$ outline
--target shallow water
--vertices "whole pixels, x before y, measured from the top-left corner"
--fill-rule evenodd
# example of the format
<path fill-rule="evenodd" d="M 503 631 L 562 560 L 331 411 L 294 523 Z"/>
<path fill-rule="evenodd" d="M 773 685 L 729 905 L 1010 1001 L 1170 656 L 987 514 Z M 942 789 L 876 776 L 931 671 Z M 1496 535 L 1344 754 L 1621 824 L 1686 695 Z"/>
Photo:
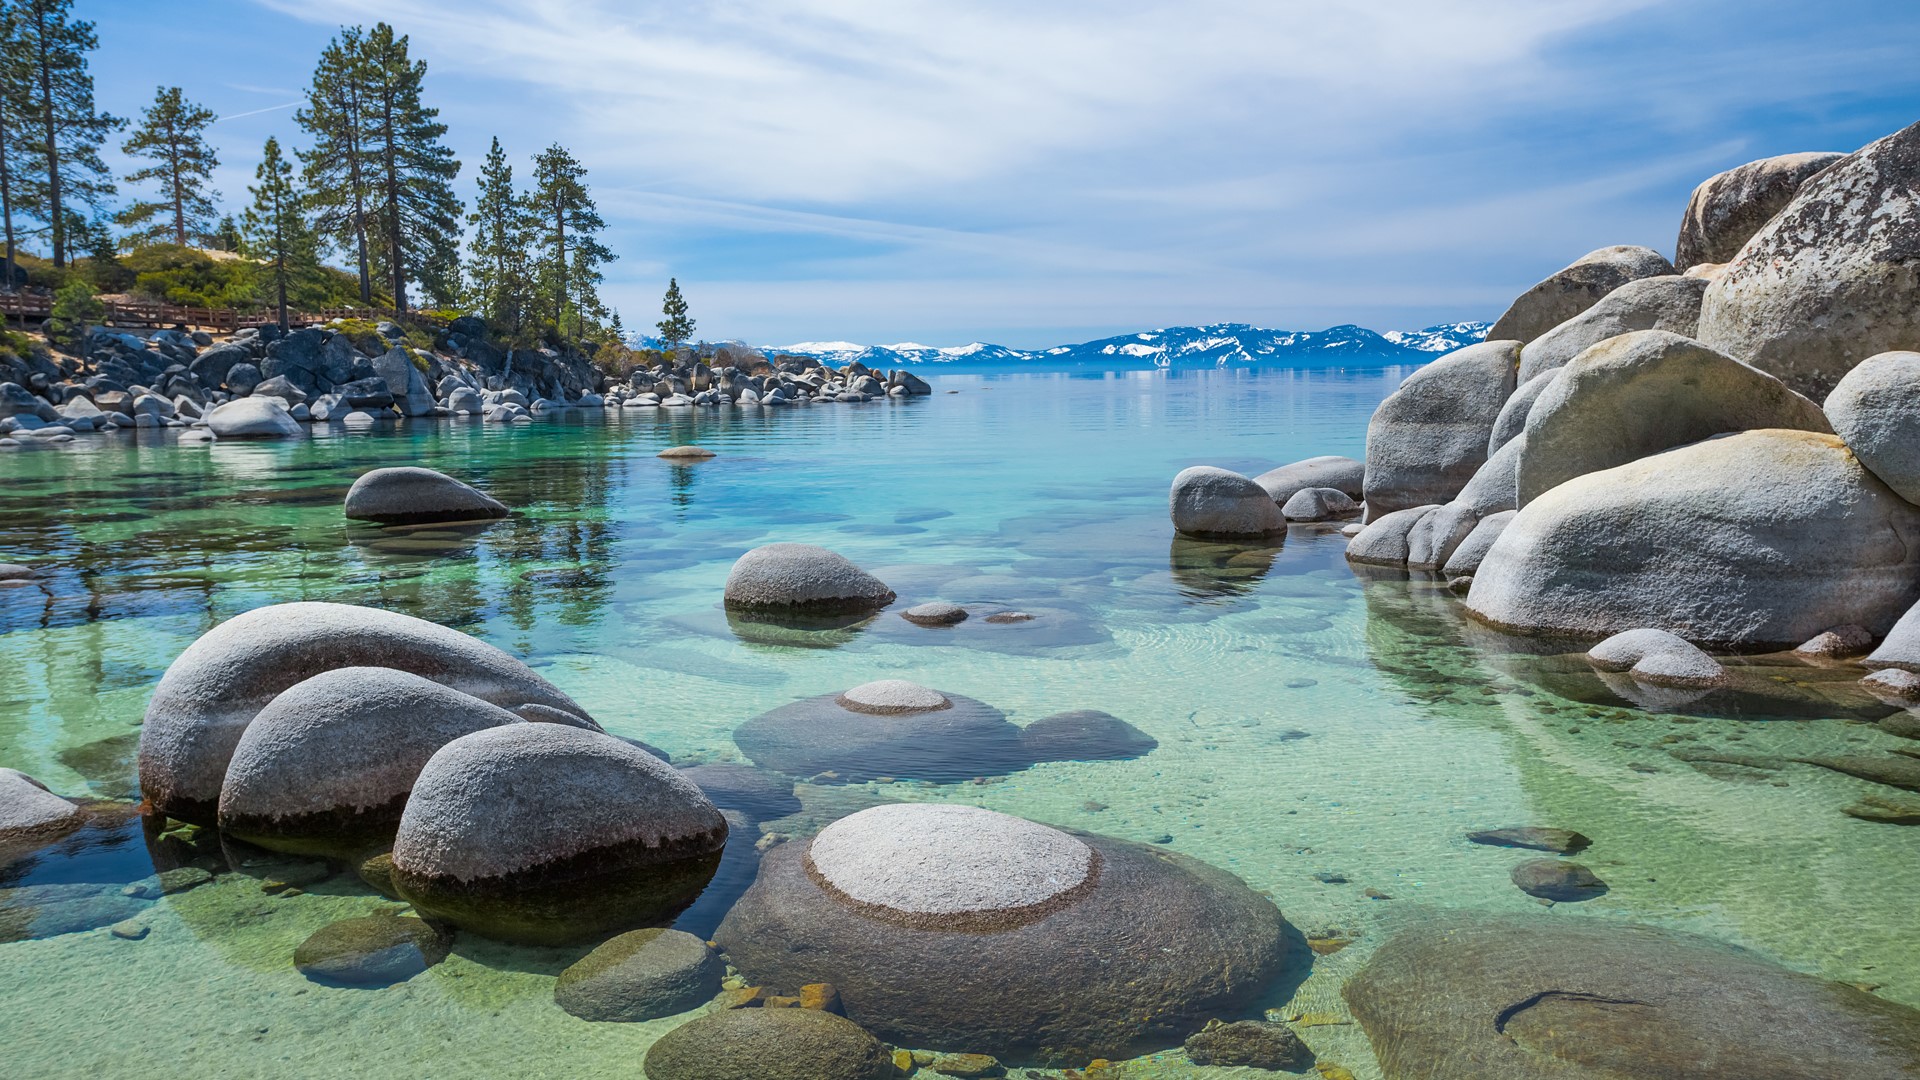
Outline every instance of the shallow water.
<path fill-rule="evenodd" d="M 1355 940 L 1330 956 L 1302 956 L 1265 1006 L 1290 1019 L 1324 1062 L 1379 1076 L 1338 989 L 1385 933 L 1438 907 L 1655 922 L 1745 945 L 1784 964 L 1920 1005 L 1920 939 L 1910 922 L 1920 871 L 1911 830 L 1845 816 L 1843 806 L 1901 792 L 1784 758 L 1915 748 L 1873 725 L 1890 710 L 1858 694 L 1850 671 L 1769 659 L 1739 670 L 1742 689 L 1694 702 L 1646 698 L 1559 657 L 1537 656 L 1468 624 L 1438 582 L 1350 571 L 1337 530 L 1297 526 L 1282 544 L 1235 546 L 1174 540 L 1164 512 L 1167 480 L 1200 462 L 1251 472 L 1316 453 L 1361 453 L 1366 417 L 1405 373 L 1401 370 L 940 377 L 933 398 L 760 413 L 646 410 L 557 416 L 514 427 L 442 420 L 268 445 L 179 446 L 142 432 L 0 457 L 0 559 L 51 568 L 35 583 L 0 590 L 0 760 L 71 796 L 133 797 L 132 755 L 147 694 L 174 655 L 219 620 L 264 603 L 316 598 L 388 607 L 461 628 L 529 660 L 616 733 L 643 738 L 684 762 L 736 759 L 732 728 L 777 705 L 884 677 L 906 678 L 987 702 L 1021 724 L 1065 709 L 1105 709 L 1156 737 L 1159 749 L 1133 761 L 1055 762 L 975 782 L 801 783 L 802 810 L 755 830 L 800 836 L 848 811 L 888 799 L 960 802 L 1175 849 L 1228 869 L 1269 895 L 1307 936 Z M 634 1076 L 648 1043 L 680 1020 L 591 1025 L 554 1006 L 551 977 L 572 955 L 461 938 L 448 962 L 382 991 L 324 988 L 298 975 L 289 958 L 303 937 L 333 919 L 396 908 L 346 874 L 281 893 L 262 892 L 261 870 L 126 908 L 151 931 L 136 941 L 95 929 L 0 943 L 0 1039 L 9 1076 L 244 1075 L 523 1075 Z M 750 547 L 779 539 L 825 544 L 875 571 L 901 595 L 894 609 L 861 626 L 796 633 L 730 622 L 717 604 L 728 566 Z M 381 530 L 345 523 L 338 509 L 348 484 L 368 467 L 420 463 L 472 479 L 521 512 L 491 527 Z M 1467 843 L 1468 830 L 1527 824 L 1577 828 L 1595 841 L 1579 858 L 1611 886 L 1602 898 L 1549 908 L 1516 890 L 1507 871 L 1534 853 Z M 43 858 L 0 886 L 134 882 L 154 869 L 136 824 Z M 1031 624 L 925 629 L 897 617 L 898 608 L 936 598 L 1036 613 Z M 737 862 L 683 924 L 709 930 L 741 880 Z M 1124 1075 L 1234 1075 L 1192 1067 L 1174 1050 L 1129 1064 Z M 715 448 L 717 460 L 676 466 L 652 455 L 687 441 Z M 1686 756 L 1763 758 L 1767 767 L 1682 759 Z"/>

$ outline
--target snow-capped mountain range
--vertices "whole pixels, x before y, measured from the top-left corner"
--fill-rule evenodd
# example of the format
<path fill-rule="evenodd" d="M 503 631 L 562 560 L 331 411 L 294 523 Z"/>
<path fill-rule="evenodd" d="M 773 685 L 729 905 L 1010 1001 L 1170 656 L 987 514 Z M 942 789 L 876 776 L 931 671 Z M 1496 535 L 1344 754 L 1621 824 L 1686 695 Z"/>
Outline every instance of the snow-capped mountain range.
<path fill-rule="evenodd" d="M 1460 321 L 1413 331 L 1378 332 L 1349 324 L 1318 331 L 1275 330 L 1234 323 L 1160 329 L 1038 350 L 1022 350 L 986 343 L 941 348 L 910 342 L 870 346 L 845 341 L 812 341 L 762 349 L 769 354 L 805 355 L 838 365 L 856 360 L 875 368 L 944 366 L 949 367 L 1032 367 L 1120 370 L 1266 365 L 1299 367 L 1370 366 L 1425 362 L 1437 355 L 1484 339 L 1489 323 Z"/>

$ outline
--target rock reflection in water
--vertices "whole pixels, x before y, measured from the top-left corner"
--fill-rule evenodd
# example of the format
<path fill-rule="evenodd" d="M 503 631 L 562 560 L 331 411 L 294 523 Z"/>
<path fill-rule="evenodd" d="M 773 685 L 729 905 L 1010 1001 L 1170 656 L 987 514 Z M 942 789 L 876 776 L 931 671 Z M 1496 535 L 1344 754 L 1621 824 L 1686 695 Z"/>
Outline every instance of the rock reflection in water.
<path fill-rule="evenodd" d="M 1168 558 L 1171 572 L 1182 594 L 1196 601 L 1210 602 L 1249 594 L 1271 570 L 1281 550 L 1280 538 L 1274 537 L 1246 543 L 1198 539 L 1176 535 L 1172 541 Z"/>

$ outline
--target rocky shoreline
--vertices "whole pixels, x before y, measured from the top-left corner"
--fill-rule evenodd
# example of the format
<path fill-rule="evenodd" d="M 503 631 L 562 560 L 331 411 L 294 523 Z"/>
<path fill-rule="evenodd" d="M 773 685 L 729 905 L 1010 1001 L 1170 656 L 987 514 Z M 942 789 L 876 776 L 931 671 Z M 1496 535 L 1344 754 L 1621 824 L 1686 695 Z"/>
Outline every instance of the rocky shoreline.
<path fill-rule="evenodd" d="M 616 383 L 581 354 L 549 349 L 504 349 L 490 341 L 484 321 L 463 316 L 427 343 L 391 321 L 353 327 L 336 322 L 280 334 L 277 327 L 246 328 L 219 342 L 204 332 L 164 330 L 147 335 L 102 328 L 87 333 L 78 357 L 0 357 L 0 449 L 46 448 L 98 430 L 180 428 L 185 440 L 292 437 L 312 422 L 363 430 L 379 419 L 473 417 L 500 423 L 525 422 L 537 413 L 566 409 L 776 408 L 930 395 L 929 384 L 906 370 L 874 370 L 856 361 L 838 369 L 807 357 L 770 358 L 754 350 L 724 346 L 708 358 L 684 356 L 636 369 Z"/>

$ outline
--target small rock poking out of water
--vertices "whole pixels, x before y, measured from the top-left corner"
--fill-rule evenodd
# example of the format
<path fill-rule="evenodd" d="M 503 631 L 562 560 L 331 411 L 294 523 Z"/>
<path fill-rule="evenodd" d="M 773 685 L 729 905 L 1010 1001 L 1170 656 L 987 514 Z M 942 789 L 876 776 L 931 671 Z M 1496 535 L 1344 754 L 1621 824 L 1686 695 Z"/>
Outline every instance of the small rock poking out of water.
<path fill-rule="evenodd" d="M 697 461 L 711 459 L 717 456 L 715 452 L 703 447 L 687 445 L 673 447 L 660 451 L 656 456 L 660 458 L 682 461 Z"/>
<path fill-rule="evenodd" d="M 621 934 L 604 943 L 561 972 L 553 990 L 556 1003 L 568 1013 L 586 1020 L 638 1022 L 684 1012 L 708 1002 L 720 991 L 725 964 L 703 940 L 680 930 L 648 928 Z"/>
<path fill-rule="evenodd" d="M 1621 1077 L 1703 1080 L 1804 1080 L 1815 1077 L 1900 1077 L 1920 1074 L 1920 1012 L 1848 986 L 1793 972 L 1743 951 L 1691 935 L 1598 919 L 1462 916 L 1424 920 L 1387 940 L 1341 991 L 1371 1042 L 1387 1080 L 1609 1080 Z"/>
<path fill-rule="evenodd" d="M 1635 680 L 1658 686 L 1693 688 L 1717 686 L 1727 681 L 1724 669 L 1706 653 L 1673 633 L 1656 629 L 1637 629 L 1618 633 L 1595 645 L 1587 654 L 1588 661 L 1603 671 L 1627 671 Z"/>
<path fill-rule="evenodd" d="M 1861 679 L 1862 687 L 1879 699 L 1890 703 L 1904 705 L 1920 701 L 1920 674 L 1902 669 L 1890 668 L 1870 673 Z"/>
<path fill-rule="evenodd" d="M 1574 831 L 1549 827 L 1523 826 L 1471 832 L 1467 834 L 1467 839 L 1474 843 L 1486 845 L 1547 851 L 1562 854 L 1576 853 L 1589 847 L 1592 841 L 1583 834 Z"/>
<path fill-rule="evenodd" d="M 443 961 L 450 950 L 451 936 L 420 919 L 390 915 L 376 915 L 333 922 L 312 934 L 295 950 L 293 965 L 310 980 L 327 985 L 374 988 L 400 983 Z"/>
<path fill-rule="evenodd" d="M 1872 632 L 1860 626 L 1851 624 L 1833 628 L 1819 634 L 1800 645 L 1794 651 L 1797 655 L 1821 659 L 1843 659 L 1863 655 L 1871 650 L 1875 640 Z"/>
<path fill-rule="evenodd" d="M 839 782 L 856 783 L 885 776 L 951 782 L 1014 771 L 1032 764 L 1021 744 L 1021 729 L 986 703 L 901 680 L 880 680 L 837 694 L 820 695 L 773 709 L 742 724 L 734 733 L 735 744 L 757 765 L 793 776 L 814 776 L 831 772 Z"/>
<path fill-rule="evenodd" d="M 33 571 L 30 567 L 18 564 L 6 563 L 0 563 L 0 581 L 20 581 L 29 579 L 33 577 Z"/>
<path fill-rule="evenodd" d="M 1345 493 L 1337 489 L 1329 487 L 1304 488 L 1291 496 L 1282 507 L 1282 515 L 1289 522 L 1311 523 L 1328 521 L 1353 515 L 1361 511 L 1361 505 Z"/>
<path fill-rule="evenodd" d="M 1037 616 L 1021 611 L 1007 611 L 995 613 L 986 617 L 983 622 L 995 625 L 1002 625 L 1022 623 L 1034 621 Z"/>
<path fill-rule="evenodd" d="M 669 1031 L 649 1048 L 644 1061 L 645 1074 L 653 1080 L 891 1080 L 894 1074 L 893 1060 L 879 1040 L 856 1023 L 832 1013 L 817 1010 L 752 1008 L 717 1011 Z"/>
<path fill-rule="evenodd" d="M 14 769 L 0 767 L 0 866 L 5 864 L 5 852 L 11 848 L 25 848 L 44 839 L 49 841 L 79 822 L 81 811 L 77 805 L 53 793 L 33 777 Z"/>
<path fill-rule="evenodd" d="M 1306 1068 L 1312 1063 L 1313 1055 L 1292 1030 L 1283 1024 L 1252 1020 L 1224 1023 L 1216 1019 L 1185 1040 L 1184 1051 L 1194 1064 L 1203 1066 L 1248 1067 L 1260 1069 L 1298 1071 Z"/>
<path fill-rule="evenodd" d="M 1513 884 L 1531 896 L 1557 902 L 1578 902 L 1604 895 L 1609 889 L 1590 869 L 1578 863 L 1552 859 L 1533 859 L 1515 866 L 1510 875 Z"/>
<path fill-rule="evenodd" d="M 909 608 L 901 613 L 903 618 L 918 625 L 930 627 L 953 626 L 968 619 L 968 612 L 958 605 L 942 602 L 928 602 Z"/>
<path fill-rule="evenodd" d="M 390 467 L 371 470 L 357 479 L 346 496 L 344 511 L 347 518 L 385 524 L 412 524 L 497 519 L 509 516 L 509 508 L 475 487 L 434 470 L 420 467 Z"/>
<path fill-rule="evenodd" d="M 882 582 L 837 553 L 810 544 L 774 543 L 755 548 L 739 558 L 730 571 L 724 590 L 725 605 L 730 608 L 815 614 L 855 613 L 878 610 L 895 600 L 895 593 Z"/>

